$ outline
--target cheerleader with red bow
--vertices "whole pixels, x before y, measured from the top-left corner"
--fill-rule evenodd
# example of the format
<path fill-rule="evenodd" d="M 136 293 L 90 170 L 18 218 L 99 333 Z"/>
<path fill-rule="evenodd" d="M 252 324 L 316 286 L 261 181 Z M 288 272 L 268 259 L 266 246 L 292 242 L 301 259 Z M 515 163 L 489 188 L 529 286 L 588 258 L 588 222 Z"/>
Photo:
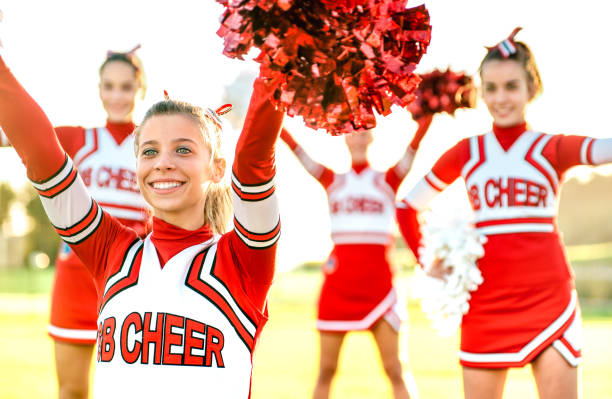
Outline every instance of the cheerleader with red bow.
<path fill-rule="evenodd" d="M 582 345 L 580 312 L 572 274 L 556 222 L 557 207 L 562 180 L 566 171 L 576 165 L 599 165 L 612 162 L 612 138 L 602 139 L 570 135 L 546 134 L 532 129 L 525 120 L 526 106 L 541 90 L 541 79 L 532 53 L 527 45 L 514 39 L 519 27 L 508 38 L 488 50 L 479 68 L 482 85 L 482 97 L 493 119 L 493 131 L 462 140 L 443 155 L 398 205 L 397 214 L 402 234 L 415 254 L 420 244 L 418 212 L 424 210 L 430 200 L 460 176 L 464 179 L 468 196 L 475 214 L 475 228 L 488 239 L 484 246 L 484 255 L 477 263 L 485 281 L 472 294 L 467 314 L 462 319 L 460 359 L 466 398 L 498 399 L 502 397 L 508 368 L 531 364 L 540 398 L 544 399 L 561 398 L 574 399 L 578 397 L 578 371 Z M 445 271 L 441 261 L 434 264 L 430 274 L 443 278 Z"/>
<path fill-rule="evenodd" d="M 26 166 L 28 176 L 39 193 L 46 212 L 57 232 L 83 262 L 92 277 L 98 294 L 97 349 L 94 396 L 100 398 L 148 397 L 179 397 L 250 398 L 253 351 L 260 333 L 267 320 L 267 295 L 274 274 L 276 245 L 281 230 L 274 181 L 274 152 L 283 117 L 271 104 L 269 85 L 261 79 L 256 80 L 244 127 L 238 142 L 232 170 L 232 188 L 222 184 L 226 164 L 221 151 L 222 128 L 217 113 L 179 101 L 167 99 L 152 106 L 135 132 L 136 178 L 141 193 L 152 208 L 152 231 L 143 240 L 135 230 L 124 225 L 92 197 L 69 154 L 60 144 L 53 128 L 40 108 L 17 81 L 0 57 L 0 126 Z M 231 212 L 235 228 L 226 233 Z"/>

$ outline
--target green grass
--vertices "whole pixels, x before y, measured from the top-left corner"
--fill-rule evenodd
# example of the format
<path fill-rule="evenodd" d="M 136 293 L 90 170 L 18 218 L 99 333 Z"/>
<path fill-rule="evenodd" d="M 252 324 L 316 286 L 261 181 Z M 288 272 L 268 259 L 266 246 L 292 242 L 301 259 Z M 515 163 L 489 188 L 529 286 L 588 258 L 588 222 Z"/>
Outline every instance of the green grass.
<path fill-rule="evenodd" d="M 272 290 L 269 304 L 270 320 L 264 330 L 254 357 L 253 399 L 309 398 L 317 372 L 318 352 L 318 338 L 314 326 L 315 306 L 320 277 L 319 273 L 310 270 L 278 275 Z M 30 293 L 0 293 L 0 388 L 0 398 L 55 398 L 57 389 L 55 381 L 51 343 L 45 331 L 48 314 L 48 296 L 45 292 L 31 293 L 50 285 L 52 275 L 48 272 L 33 270 L 10 277 L 21 284 L 31 283 L 34 275 L 41 280 L 27 289 Z M 401 333 L 401 342 L 406 347 L 409 358 L 407 362 L 418 386 L 420 397 L 428 399 L 449 399 L 462 397 L 460 369 L 456 358 L 458 337 L 442 338 L 437 336 L 415 302 L 409 300 L 410 327 Z M 338 375 L 333 390 L 332 398 L 351 399 L 391 398 L 390 387 L 385 379 L 373 340 L 367 332 L 348 334 L 341 356 Z M 582 373 L 583 394 L 585 398 L 599 398 L 612 397 L 612 362 L 612 347 L 608 344 L 612 333 L 612 318 L 588 313 L 584 323 L 585 346 Z M 536 398 L 536 390 L 528 367 L 510 371 L 505 398 Z M 3 272 L 0 277 L 5 285 L 9 276 Z M 400 279 L 407 277 L 404 272 Z"/>
<path fill-rule="evenodd" d="M 50 292 L 53 280 L 54 268 L 39 269 L 28 267 L 22 267 L 20 268 L 10 268 L 4 269 L 0 268 L 0 293 L 7 293 L 14 294 L 18 293 L 25 294 L 45 294 Z"/>

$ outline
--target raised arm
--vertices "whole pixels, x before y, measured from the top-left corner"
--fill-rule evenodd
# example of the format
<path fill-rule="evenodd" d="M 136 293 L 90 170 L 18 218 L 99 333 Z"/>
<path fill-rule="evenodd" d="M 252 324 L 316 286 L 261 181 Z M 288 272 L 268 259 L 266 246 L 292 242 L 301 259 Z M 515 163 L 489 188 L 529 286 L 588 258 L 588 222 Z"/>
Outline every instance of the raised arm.
<path fill-rule="evenodd" d="M 280 233 L 280 219 L 274 181 L 275 171 L 275 144 L 281 128 L 284 113 L 276 110 L 269 100 L 272 93 L 265 82 L 258 78 L 255 83 L 244 126 L 237 144 L 233 168 L 232 184 L 234 205 L 234 236 L 232 236 L 234 251 L 239 265 L 246 273 L 251 283 L 259 285 L 269 285 L 273 279 L 277 243 Z M 255 303 L 262 307 L 265 299 L 256 296 L 265 295 L 266 290 L 258 290 L 248 286 L 247 290 L 252 289 L 251 294 Z"/>
<path fill-rule="evenodd" d="M 0 124 L 6 135 L 3 144 L 10 142 L 17 152 L 27 169 L 28 177 L 34 182 L 43 182 L 58 172 L 66 160 L 66 155 L 61 147 L 51 124 L 42 110 L 17 81 L 0 57 Z"/>
<path fill-rule="evenodd" d="M 418 218 L 418 213 L 426 209 L 430 201 L 447 187 L 460 176 L 463 167 L 469 158 L 469 144 L 467 140 L 463 140 L 443 154 L 434 165 L 431 170 L 421 179 L 416 184 L 407 195 L 404 199 L 397 203 L 396 208 L 396 214 L 401 234 L 416 258 L 419 259 L 419 252 L 418 250 L 421 245 L 421 237 L 420 226 Z"/>
<path fill-rule="evenodd" d="M 600 165 L 608 163 L 612 163 L 612 138 L 608 138 L 598 139 L 590 137 L 571 135 L 556 135 L 551 138 L 544 148 L 542 152 L 544 156 L 556 170 L 559 178 L 570 168 L 577 165 Z"/>
<path fill-rule="evenodd" d="M 420 143 L 428 130 L 433 118 L 433 114 L 427 114 L 417 120 L 418 127 L 410 143 L 401 159 L 391 168 L 387 171 L 385 179 L 392 189 L 396 192 L 404 179 L 410 170 Z"/>
<path fill-rule="evenodd" d="M 297 158 L 307 171 L 309 173 L 316 179 L 326 188 L 330 186 L 334 178 L 334 172 L 330 169 L 312 159 L 305 151 L 294 139 L 286 128 L 283 126 L 281 133 L 281 138 L 295 154 Z"/>

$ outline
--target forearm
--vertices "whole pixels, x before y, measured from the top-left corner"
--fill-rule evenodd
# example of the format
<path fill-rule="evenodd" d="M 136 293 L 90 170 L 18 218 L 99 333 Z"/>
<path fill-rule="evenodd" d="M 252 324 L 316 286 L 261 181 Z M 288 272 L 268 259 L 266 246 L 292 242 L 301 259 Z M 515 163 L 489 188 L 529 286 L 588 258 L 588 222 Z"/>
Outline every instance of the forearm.
<path fill-rule="evenodd" d="M 261 79 L 256 79 L 244 127 L 237 145 L 232 178 L 234 213 L 234 231 L 230 234 L 235 234 L 233 249 L 235 257 L 240 260 L 241 266 L 253 281 L 267 280 L 261 275 L 273 273 L 273 261 L 270 268 L 265 268 L 261 262 L 256 261 L 257 256 L 271 251 L 274 255 L 277 241 L 280 235 L 280 223 L 279 210 L 274 181 L 275 168 L 274 163 L 275 144 L 282 125 L 283 113 L 275 109 L 269 100 L 271 93 L 265 83 Z"/>
<path fill-rule="evenodd" d="M 254 89 L 245 120 L 244 126 L 237 144 L 233 171 L 236 178 L 243 184 L 258 184 L 266 182 L 273 178 L 275 173 L 275 144 L 278 138 L 282 124 L 284 113 L 275 109 L 269 99 L 272 93 L 264 81 L 257 77 L 254 84 Z"/>
<path fill-rule="evenodd" d="M 298 160 L 306 170 L 310 174 L 322 184 L 326 189 L 333 182 L 334 176 L 334 172 L 330 169 L 312 159 L 306 152 L 293 138 L 287 130 L 284 127 L 281 132 L 281 138 L 295 154 Z"/>
<path fill-rule="evenodd" d="M 397 206 L 396 215 L 400 231 L 407 245 L 412 251 L 418 262 L 421 238 L 420 225 L 418 219 L 418 211 L 412 207 L 406 201 L 402 201 Z"/>
<path fill-rule="evenodd" d="M 50 122 L 42 110 L 18 82 L 0 57 L 0 125 L 4 131 L 7 139 L 15 149 L 25 165 L 27 169 L 28 176 L 31 180 L 39 182 L 48 179 L 61 168 L 65 161 L 65 154 L 60 145 Z"/>

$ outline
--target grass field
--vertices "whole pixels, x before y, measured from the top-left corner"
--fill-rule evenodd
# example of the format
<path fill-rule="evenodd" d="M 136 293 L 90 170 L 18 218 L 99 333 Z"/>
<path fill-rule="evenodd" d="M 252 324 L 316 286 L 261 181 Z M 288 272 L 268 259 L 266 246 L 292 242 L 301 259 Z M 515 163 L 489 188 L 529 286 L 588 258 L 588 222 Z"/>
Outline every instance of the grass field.
<path fill-rule="evenodd" d="M 264 330 L 254 358 L 253 399 L 309 398 L 317 371 L 318 351 L 317 335 L 314 327 L 314 309 L 320 277 L 317 272 L 298 271 L 279 275 L 271 291 L 270 304 L 270 320 Z M 30 271 L 15 273 L 0 272 L 0 398 L 55 398 L 57 389 L 54 376 L 51 342 L 45 331 L 49 304 L 48 293 L 52 271 Z M 410 324 L 401 337 L 409 358 L 409 366 L 418 387 L 420 398 L 432 399 L 462 398 L 460 371 L 456 358 L 457 337 L 439 338 L 414 301 L 409 301 Z M 384 377 L 373 340 L 368 333 L 353 333 L 348 336 L 341 356 L 340 367 L 332 397 L 342 399 L 391 398 L 390 389 Z M 585 344 L 582 371 L 583 397 L 588 398 L 612 398 L 612 348 L 609 344 L 612 333 L 612 319 L 607 312 L 586 308 L 585 312 L 584 331 Z M 536 399 L 536 394 L 529 367 L 510 371 L 505 398 Z M 399 286 L 406 286 L 401 280 Z"/>

